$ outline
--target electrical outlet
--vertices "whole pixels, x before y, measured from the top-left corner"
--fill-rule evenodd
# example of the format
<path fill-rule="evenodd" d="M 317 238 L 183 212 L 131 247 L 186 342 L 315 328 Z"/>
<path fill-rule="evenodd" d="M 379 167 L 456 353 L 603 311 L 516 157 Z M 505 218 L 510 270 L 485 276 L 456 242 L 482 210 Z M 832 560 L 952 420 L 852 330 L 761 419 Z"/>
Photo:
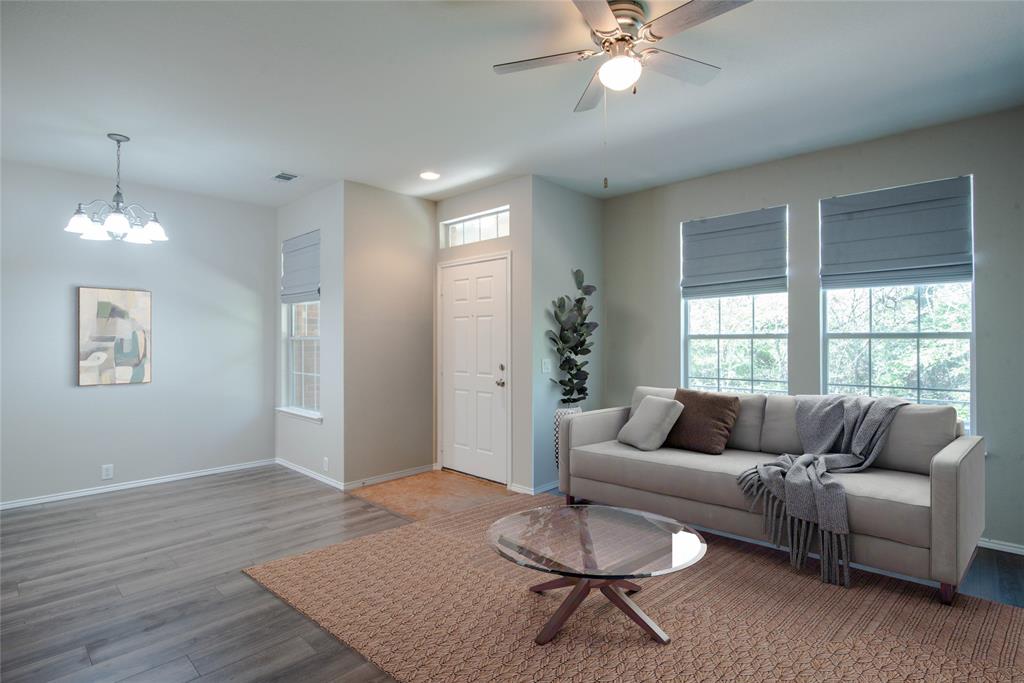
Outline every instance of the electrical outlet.
<path fill-rule="evenodd" d="M 322 463 L 322 469 L 324 472 L 328 472 L 329 468 L 329 462 L 327 457 L 324 457 Z"/>
<path fill-rule="evenodd" d="M 114 476 L 114 464 L 106 464 L 101 466 L 101 479 L 106 480 L 112 479 Z"/>
<path fill-rule="evenodd" d="M 543 374 L 550 374 L 552 368 L 551 364 L 551 360 L 545 357 L 542 361 L 542 365 L 541 370 Z"/>

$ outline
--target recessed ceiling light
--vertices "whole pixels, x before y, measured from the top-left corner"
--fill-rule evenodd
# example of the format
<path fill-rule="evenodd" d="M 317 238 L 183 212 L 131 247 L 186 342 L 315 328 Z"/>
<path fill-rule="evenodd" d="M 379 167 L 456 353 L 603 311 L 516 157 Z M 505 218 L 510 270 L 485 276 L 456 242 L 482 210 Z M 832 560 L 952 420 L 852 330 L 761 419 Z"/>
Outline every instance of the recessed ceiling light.
<path fill-rule="evenodd" d="M 436 172 L 432 171 L 424 171 L 419 174 L 419 178 L 426 180 L 436 180 L 440 178 L 440 174 Z"/>

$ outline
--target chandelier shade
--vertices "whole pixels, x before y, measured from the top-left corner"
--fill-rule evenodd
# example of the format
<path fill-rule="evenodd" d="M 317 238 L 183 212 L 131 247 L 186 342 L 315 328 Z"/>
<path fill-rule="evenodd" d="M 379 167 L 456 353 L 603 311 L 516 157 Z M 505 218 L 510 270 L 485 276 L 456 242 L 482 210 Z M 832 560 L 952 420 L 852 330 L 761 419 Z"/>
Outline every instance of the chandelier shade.
<path fill-rule="evenodd" d="M 65 228 L 65 231 L 79 234 L 83 234 L 93 228 L 93 223 L 82 209 L 82 205 L 80 203 L 78 208 L 74 213 Z"/>
<path fill-rule="evenodd" d="M 111 202 L 99 199 L 79 204 L 64 230 L 71 233 L 79 234 L 81 239 L 96 241 L 107 241 L 114 240 L 137 244 L 150 244 L 155 241 L 168 241 L 167 236 L 155 213 L 136 203 L 129 204 L 125 202 L 120 183 L 121 145 L 131 140 L 126 136 L 111 132 L 106 136 L 116 143 L 115 189 Z"/>

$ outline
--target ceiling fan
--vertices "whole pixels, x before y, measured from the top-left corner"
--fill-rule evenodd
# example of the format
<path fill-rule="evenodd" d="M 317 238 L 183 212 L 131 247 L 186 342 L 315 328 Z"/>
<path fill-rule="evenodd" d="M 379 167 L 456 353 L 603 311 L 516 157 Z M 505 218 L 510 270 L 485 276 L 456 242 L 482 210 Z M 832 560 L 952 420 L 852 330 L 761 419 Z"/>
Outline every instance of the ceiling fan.
<path fill-rule="evenodd" d="M 681 32 L 745 4 L 751 0 L 690 0 L 679 7 L 650 21 L 646 21 L 646 6 L 639 0 L 571 0 L 591 28 L 591 37 L 600 50 L 586 49 L 494 65 L 496 74 L 506 74 L 541 67 L 596 58 L 602 60 L 573 111 L 580 112 L 594 109 L 603 97 L 604 87 L 619 91 L 634 87 L 641 75 L 643 68 L 647 67 L 688 83 L 705 84 L 722 71 L 719 67 L 667 51 L 645 46 Z"/>

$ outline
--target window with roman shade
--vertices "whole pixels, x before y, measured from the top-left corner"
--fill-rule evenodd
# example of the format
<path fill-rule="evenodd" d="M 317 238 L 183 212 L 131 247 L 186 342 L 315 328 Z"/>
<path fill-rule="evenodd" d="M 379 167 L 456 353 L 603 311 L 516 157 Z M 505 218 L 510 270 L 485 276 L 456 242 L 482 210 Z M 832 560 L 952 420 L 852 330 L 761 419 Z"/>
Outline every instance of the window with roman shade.
<path fill-rule="evenodd" d="M 968 176 L 820 200 L 822 312 L 822 385 L 825 392 L 901 397 L 920 404 L 954 405 L 968 432 L 976 428 L 973 387 L 972 186 Z"/>
<path fill-rule="evenodd" d="M 684 222 L 682 226 L 682 291 L 684 298 L 724 297 L 740 294 L 747 295 L 787 291 L 787 206 L 782 206 L 735 214 Z"/>
<path fill-rule="evenodd" d="M 821 285 L 827 289 L 971 281 L 973 271 L 971 196 L 971 177 L 961 177 L 825 199 L 820 202 L 821 226 Z"/>
<path fill-rule="evenodd" d="M 316 230 L 285 240 L 282 245 L 281 302 L 286 304 L 318 301 L 320 297 L 320 232 Z"/>
<path fill-rule="evenodd" d="M 741 393 L 788 393 L 787 206 L 686 222 L 682 226 L 682 263 L 684 386 L 695 389 Z"/>

